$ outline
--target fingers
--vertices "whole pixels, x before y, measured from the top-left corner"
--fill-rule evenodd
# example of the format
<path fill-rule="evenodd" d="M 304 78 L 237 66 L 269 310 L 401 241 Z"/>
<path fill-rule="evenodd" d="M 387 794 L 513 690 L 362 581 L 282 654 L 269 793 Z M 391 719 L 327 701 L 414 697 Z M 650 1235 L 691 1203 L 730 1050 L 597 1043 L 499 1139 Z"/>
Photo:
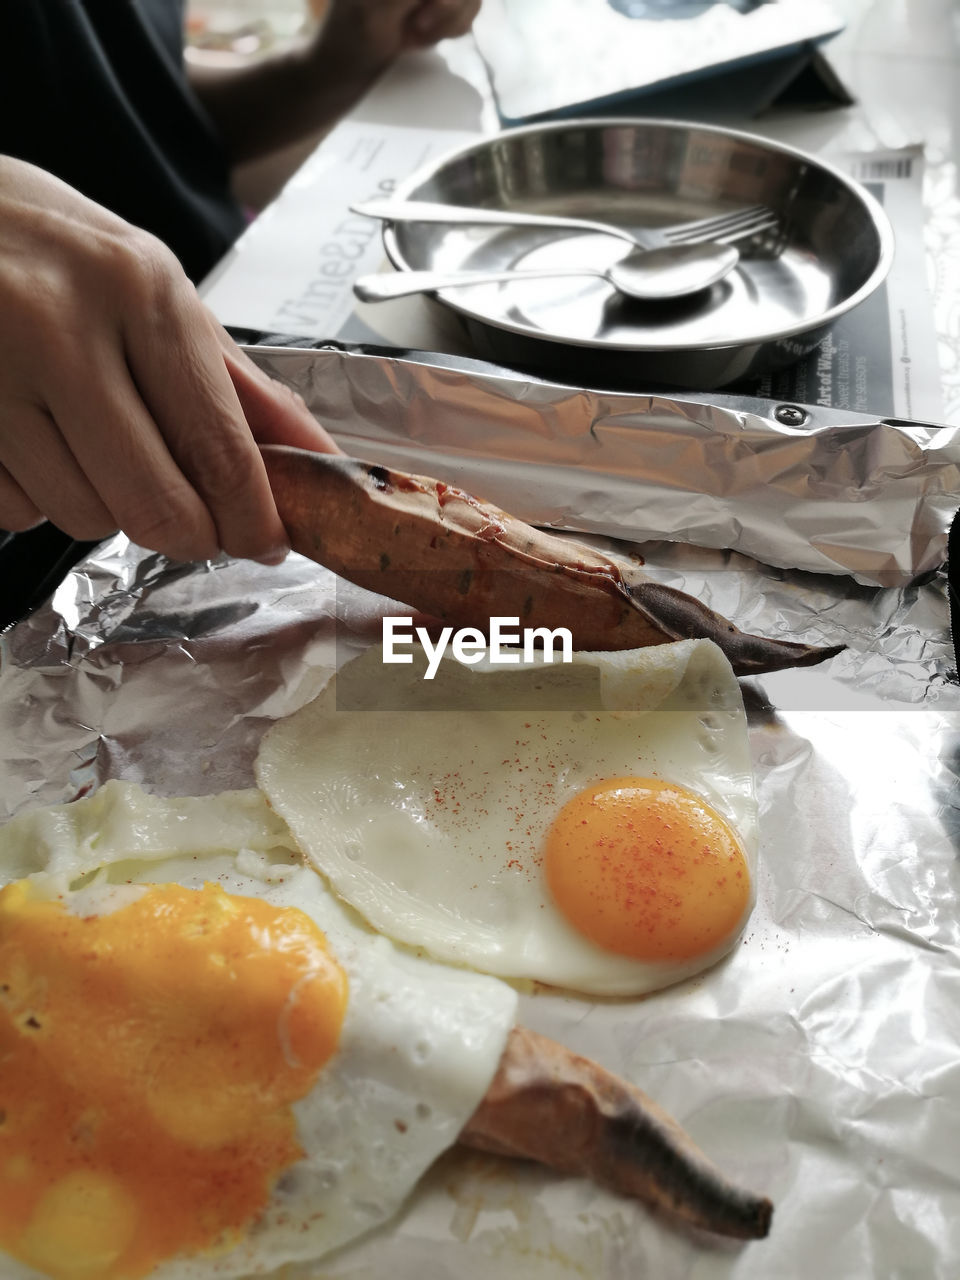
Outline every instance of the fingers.
<path fill-rule="evenodd" d="M 422 46 L 431 45 L 441 40 L 467 34 L 481 7 L 481 0 L 421 0 L 420 4 L 409 20 L 408 28 L 414 41 Z"/>
<path fill-rule="evenodd" d="M 17 532 L 32 527 L 46 517 L 71 537 L 81 541 L 97 540 L 114 532 L 119 524 L 88 480 L 48 414 L 25 405 L 21 410 L 20 429 L 4 451 L 6 466 L 0 469 L 0 508 L 5 526 Z"/>
<path fill-rule="evenodd" d="M 219 338 L 204 308 L 186 281 L 163 280 L 158 287 L 161 304 L 155 316 L 140 314 L 124 328 L 125 355 L 133 382 L 162 440 L 163 449 L 158 451 L 145 423 L 132 433 L 121 431 L 120 445 L 134 444 L 125 458 L 131 475 L 137 469 L 136 486 L 142 490 L 146 480 L 143 465 L 155 468 L 155 492 L 163 497 L 170 515 L 159 515 L 171 534 L 178 518 L 193 512 L 190 524 L 197 542 L 206 523 L 214 545 L 237 557 L 282 559 L 289 545 L 270 492 L 266 472 L 223 359 Z M 196 513 L 197 498 L 204 511 Z"/>
<path fill-rule="evenodd" d="M 97 378 L 85 377 L 82 368 L 68 372 L 61 366 L 59 383 L 50 396 L 50 410 L 61 439 L 79 469 L 113 517 L 113 528 L 120 528 L 137 544 L 180 560 L 206 559 L 216 556 L 222 544 L 211 513 L 170 452 L 158 426 L 134 384 L 120 350 L 95 350 Z M 44 476 L 35 499 L 52 521 L 71 533 L 79 521 L 79 493 L 48 482 Z"/>
<path fill-rule="evenodd" d="M 248 426 L 257 443 L 282 444 L 323 453 L 342 453 L 332 438 L 313 417 L 302 398 L 290 388 L 268 376 L 217 326 L 225 365 L 239 399 Z"/>
<path fill-rule="evenodd" d="M 6 469 L 0 466 L 0 527 L 10 532 L 23 532 L 43 522 L 44 518 L 41 511 L 30 500 Z"/>
<path fill-rule="evenodd" d="M 62 351 L 56 360 L 60 374 L 49 411 L 21 406 L 18 427 L 4 446 L 5 472 L 0 469 L 0 523 L 14 530 L 31 526 L 44 516 L 78 540 L 96 540 L 121 528 L 138 544 L 179 559 L 209 559 L 221 550 L 262 559 L 281 559 L 288 542 L 278 517 L 256 529 L 251 514 L 258 499 L 270 517 L 275 511 L 258 451 L 251 446 L 253 426 L 267 439 L 332 453 L 337 448 L 311 417 L 299 397 L 267 378 L 238 352 L 232 356 L 217 344 L 205 374 L 224 383 L 220 403 L 190 367 L 197 355 L 163 339 L 163 346 L 177 365 L 165 404 L 155 385 L 172 371 L 147 364 L 139 372 L 141 386 L 136 385 L 120 351 L 93 347 L 74 360 Z M 235 364 L 252 420 L 248 422 L 235 397 L 226 359 Z M 222 423 L 214 419 L 217 411 L 226 415 L 232 435 L 224 447 Z M 250 481 L 254 495 L 249 500 L 242 490 L 243 480 Z M 220 504 L 227 514 L 217 519 Z M 241 528 L 237 537 L 231 517 Z"/>
<path fill-rule="evenodd" d="M 163 246 L 31 166 L 0 157 L 0 411 L 0 527 L 21 531 L 46 517 L 78 540 L 94 540 L 120 528 L 137 544 L 182 560 L 210 558 L 220 552 L 274 562 L 283 558 L 289 546 L 257 444 L 262 440 L 327 452 L 339 451 L 294 393 L 267 378 L 244 357 L 207 312 L 173 256 Z"/>

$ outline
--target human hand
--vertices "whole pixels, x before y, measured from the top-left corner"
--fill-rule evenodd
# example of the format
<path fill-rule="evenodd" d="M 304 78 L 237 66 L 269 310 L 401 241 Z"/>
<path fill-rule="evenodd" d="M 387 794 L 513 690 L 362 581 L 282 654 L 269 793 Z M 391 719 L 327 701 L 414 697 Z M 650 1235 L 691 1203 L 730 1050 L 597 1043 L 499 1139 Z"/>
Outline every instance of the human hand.
<path fill-rule="evenodd" d="M 405 26 L 405 36 L 409 47 L 423 47 L 433 45 L 441 40 L 467 34 L 481 7 L 481 0 L 420 0 L 409 17 Z"/>
<path fill-rule="evenodd" d="M 345 116 L 403 51 L 427 47 L 442 39 L 466 33 L 481 6 L 481 0 L 330 0 L 328 9 L 314 35 L 272 55 L 229 70 L 188 67 L 189 79 L 215 126 L 232 163 L 248 161 L 326 129 Z"/>
<path fill-rule="evenodd" d="M 404 51 L 431 46 L 441 40 L 462 35 L 468 31 L 481 6 L 481 0 L 331 0 L 317 38 L 318 43 L 328 52 L 333 49 L 350 65 L 383 69 Z"/>
<path fill-rule="evenodd" d="M 339 451 L 294 393 L 263 375 L 232 342 L 203 305 L 173 255 L 157 239 L 133 227 L 48 174 L 24 162 L 0 157 L 0 432 L 0 527 L 19 532 L 46 518 L 77 540 L 96 540 L 121 528 L 135 543 L 180 560 L 207 559 L 221 552 L 278 563 L 289 546 L 271 494 L 257 443 L 281 443 L 324 452 Z"/>

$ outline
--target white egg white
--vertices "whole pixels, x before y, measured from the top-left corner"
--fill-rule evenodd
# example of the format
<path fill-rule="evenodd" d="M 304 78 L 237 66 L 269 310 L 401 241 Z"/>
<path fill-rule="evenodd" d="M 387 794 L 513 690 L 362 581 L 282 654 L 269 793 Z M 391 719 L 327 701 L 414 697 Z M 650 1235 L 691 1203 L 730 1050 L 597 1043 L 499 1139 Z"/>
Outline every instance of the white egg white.
<path fill-rule="evenodd" d="M 258 783 L 314 865 L 374 929 L 444 961 L 512 979 L 530 979 L 592 995 L 641 995 L 709 967 L 734 945 L 752 905 L 731 935 L 713 950 L 688 960 L 647 962 L 603 950 L 571 927 L 552 902 L 541 867 L 543 839 L 559 808 L 590 783 L 621 776 L 652 776 L 687 787 L 721 814 L 739 837 L 753 883 L 756 869 L 757 808 L 746 720 L 740 689 L 727 659 L 714 643 L 694 640 L 620 653 L 576 653 L 571 664 L 466 665 L 446 659 L 434 681 L 424 682 L 425 657 L 416 652 L 413 665 L 384 665 L 376 648 L 347 665 L 315 701 L 267 732 L 256 765 Z"/>
<path fill-rule="evenodd" d="M 38 891 L 66 895 L 73 911 L 100 914 L 118 908 L 147 883 L 176 883 L 195 888 L 214 880 L 231 893 L 259 897 L 278 906 L 297 906 L 315 920 L 349 979 L 349 1000 L 338 1049 L 309 1095 L 293 1105 L 304 1158 L 283 1172 L 267 1209 L 241 1243 L 226 1253 L 172 1259 L 152 1272 L 153 1280 L 198 1280 L 270 1274 L 281 1266 L 314 1260 L 392 1217 L 436 1156 L 451 1146 L 483 1096 L 495 1072 L 516 1014 L 517 995 L 505 984 L 398 951 L 386 938 L 377 936 L 331 895 L 315 872 L 304 865 L 283 825 L 256 790 L 199 798 L 159 799 L 130 784 L 110 782 L 92 797 L 72 804 L 21 814 L 0 831 L 0 885 L 31 874 Z M 22 1280 L 38 1273 L 0 1257 L 0 1274 Z"/>

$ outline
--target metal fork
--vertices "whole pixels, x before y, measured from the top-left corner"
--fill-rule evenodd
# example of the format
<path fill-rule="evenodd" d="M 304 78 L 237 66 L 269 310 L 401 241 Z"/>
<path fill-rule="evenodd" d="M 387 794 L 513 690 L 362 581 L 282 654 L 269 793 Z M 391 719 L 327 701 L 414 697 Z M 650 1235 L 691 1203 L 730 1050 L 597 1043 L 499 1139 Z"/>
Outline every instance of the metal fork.
<path fill-rule="evenodd" d="M 661 227 L 631 230 L 612 224 L 585 219 L 426 202 L 381 199 L 351 205 L 351 211 L 362 215 L 392 221 L 442 223 L 453 225 L 501 225 L 595 232 L 615 236 L 641 249 L 654 249 L 669 245 L 713 242 L 727 244 L 779 227 L 779 216 L 765 205 L 753 205 L 733 212 Z"/>

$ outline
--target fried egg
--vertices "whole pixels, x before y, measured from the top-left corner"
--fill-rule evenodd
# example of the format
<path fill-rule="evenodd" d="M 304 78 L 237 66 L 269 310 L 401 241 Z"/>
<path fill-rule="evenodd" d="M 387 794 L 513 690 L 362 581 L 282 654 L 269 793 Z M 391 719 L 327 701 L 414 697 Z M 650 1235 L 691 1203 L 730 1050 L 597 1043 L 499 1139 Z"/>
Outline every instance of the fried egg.
<path fill-rule="evenodd" d="M 695 640 L 623 653 L 578 653 L 570 664 L 473 665 L 446 661 L 432 682 L 423 682 L 424 658 L 410 666 L 385 666 L 375 648 L 346 666 L 313 703 L 272 728 L 263 740 L 256 768 L 259 785 L 315 866 L 374 929 L 442 960 L 511 979 L 529 979 L 594 995 L 637 995 L 662 987 L 710 966 L 733 946 L 753 905 L 757 839 L 756 800 L 746 721 L 740 690 L 728 661 L 712 642 Z"/>
<path fill-rule="evenodd" d="M 283 825 L 256 790 L 192 799 L 160 800 L 130 784 L 111 782 L 87 800 L 19 815 L 0 831 L 0 1246 L 0 1272 L 10 1280 L 47 1276 L 59 1280 L 192 1280 L 259 1275 L 318 1258 L 391 1217 L 435 1158 L 455 1142 L 496 1071 L 516 1010 L 516 994 L 501 982 L 398 951 L 335 899 L 297 853 Z"/>

